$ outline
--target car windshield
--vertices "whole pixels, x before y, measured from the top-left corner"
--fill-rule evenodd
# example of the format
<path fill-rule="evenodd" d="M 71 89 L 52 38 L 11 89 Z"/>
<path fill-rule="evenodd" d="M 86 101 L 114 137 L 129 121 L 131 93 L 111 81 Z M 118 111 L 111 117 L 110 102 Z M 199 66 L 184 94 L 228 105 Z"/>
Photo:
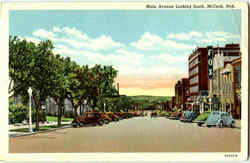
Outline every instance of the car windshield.
<path fill-rule="evenodd" d="M 93 117 L 96 116 L 92 113 L 88 113 L 88 117 Z"/>
<path fill-rule="evenodd" d="M 221 113 L 217 112 L 214 112 L 211 114 L 215 115 L 219 115 Z"/>

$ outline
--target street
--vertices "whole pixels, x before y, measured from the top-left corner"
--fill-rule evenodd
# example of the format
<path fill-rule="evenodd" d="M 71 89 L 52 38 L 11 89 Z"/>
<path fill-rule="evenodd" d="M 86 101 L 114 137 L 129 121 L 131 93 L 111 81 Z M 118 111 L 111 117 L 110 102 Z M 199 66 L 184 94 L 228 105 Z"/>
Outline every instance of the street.
<path fill-rule="evenodd" d="M 171 120 L 161 117 L 157 118 L 143 117 L 136 117 L 131 119 L 127 119 L 101 126 L 93 126 L 81 128 L 70 128 L 58 130 L 51 132 L 36 134 L 28 136 L 14 137 L 9 138 L 9 152 L 14 153 L 54 153 L 61 152 L 65 153 L 70 152 L 74 152 L 78 153 L 83 152 L 240 152 L 240 139 L 241 133 L 239 128 L 215 128 L 199 127 L 193 123 L 184 123 L 175 120 Z"/>

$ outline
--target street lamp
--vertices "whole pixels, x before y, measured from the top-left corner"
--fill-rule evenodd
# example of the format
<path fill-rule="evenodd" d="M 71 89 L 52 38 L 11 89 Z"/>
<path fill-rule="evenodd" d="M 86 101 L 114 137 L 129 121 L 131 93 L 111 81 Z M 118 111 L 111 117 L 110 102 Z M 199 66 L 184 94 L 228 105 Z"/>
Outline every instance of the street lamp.
<path fill-rule="evenodd" d="M 212 111 L 212 97 L 210 97 L 209 100 L 210 107 L 210 111 Z"/>
<path fill-rule="evenodd" d="M 84 109 L 85 113 L 87 111 L 85 110 L 86 108 L 88 113 L 88 111 L 87 100 L 85 98 L 84 103 Z"/>
<path fill-rule="evenodd" d="M 30 86 L 28 90 L 29 98 L 29 130 L 32 134 L 33 130 L 32 132 L 32 120 L 31 117 L 32 119 L 31 114 L 32 116 L 31 104 L 32 90 Z"/>
<path fill-rule="evenodd" d="M 106 112 L 105 108 L 106 104 L 105 102 L 104 104 L 104 112 Z"/>

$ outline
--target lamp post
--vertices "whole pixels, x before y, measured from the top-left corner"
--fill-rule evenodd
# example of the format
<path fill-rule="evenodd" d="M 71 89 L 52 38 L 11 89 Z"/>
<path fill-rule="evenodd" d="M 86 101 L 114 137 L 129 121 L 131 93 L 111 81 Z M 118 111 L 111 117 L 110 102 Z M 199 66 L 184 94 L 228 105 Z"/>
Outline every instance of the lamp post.
<path fill-rule="evenodd" d="M 32 132 L 32 120 L 31 117 L 32 119 L 31 114 L 32 116 L 31 104 L 32 90 L 30 86 L 28 90 L 29 96 L 29 130 L 32 134 L 33 130 Z"/>
<path fill-rule="evenodd" d="M 210 111 L 212 111 L 212 97 L 210 97 L 209 100 L 210 107 Z"/>
<path fill-rule="evenodd" d="M 87 100 L 85 98 L 84 103 L 84 109 L 85 113 L 87 111 L 85 110 L 86 108 L 88 113 L 88 111 Z"/>
<path fill-rule="evenodd" d="M 104 104 L 104 112 L 106 112 L 105 108 L 106 104 L 105 102 Z"/>

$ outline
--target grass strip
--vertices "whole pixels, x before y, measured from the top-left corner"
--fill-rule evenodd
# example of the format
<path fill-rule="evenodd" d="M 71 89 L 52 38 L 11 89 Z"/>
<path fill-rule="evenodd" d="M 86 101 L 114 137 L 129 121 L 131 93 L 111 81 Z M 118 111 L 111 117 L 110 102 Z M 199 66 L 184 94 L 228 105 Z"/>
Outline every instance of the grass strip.
<path fill-rule="evenodd" d="M 36 128 L 33 128 L 34 133 L 36 131 L 45 131 L 51 129 L 58 128 L 58 126 L 56 125 L 51 125 L 47 126 L 40 126 L 39 130 L 36 130 Z M 12 129 L 8 131 L 17 132 L 29 132 L 29 128 L 20 128 L 18 129 Z M 60 127 L 66 126 L 68 124 L 62 124 Z"/>
<path fill-rule="evenodd" d="M 57 122 L 57 119 L 59 119 L 55 116 L 46 116 L 47 121 L 52 122 Z M 62 117 L 61 121 L 62 119 L 62 122 L 70 122 L 74 119 L 72 118 L 68 118 Z"/>

